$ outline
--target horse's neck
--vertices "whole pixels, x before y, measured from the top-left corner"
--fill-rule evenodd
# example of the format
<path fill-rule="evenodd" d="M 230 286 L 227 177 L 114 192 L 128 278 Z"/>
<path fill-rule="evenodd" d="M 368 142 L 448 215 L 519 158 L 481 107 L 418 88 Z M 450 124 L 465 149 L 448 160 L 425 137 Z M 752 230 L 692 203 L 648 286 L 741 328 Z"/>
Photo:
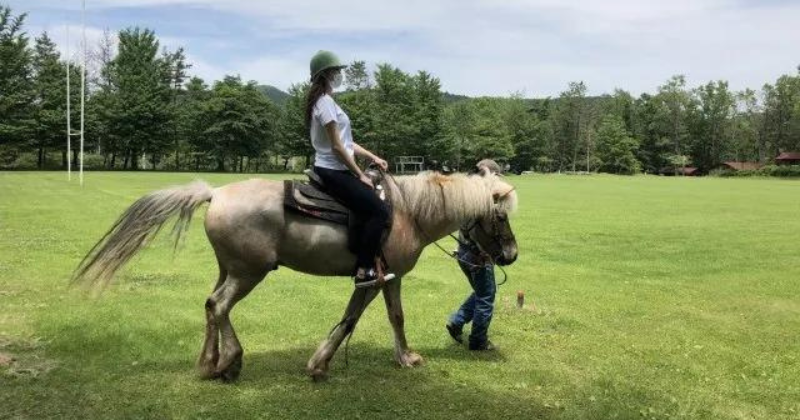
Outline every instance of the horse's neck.
<path fill-rule="evenodd" d="M 432 184 L 427 187 L 433 189 L 426 192 L 431 195 L 417 194 L 417 200 L 442 200 L 437 205 L 436 211 L 431 211 L 427 206 L 403 205 L 404 216 L 408 217 L 415 231 L 417 231 L 423 246 L 445 237 L 473 219 L 475 218 L 459 211 L 448 211 L 449 206 L 458 206 L 457 200 L 451 200 L 456 195 L 462 197 L 469 195 L 461 191 L 457 194 L 448 194 L 451 198 L 446 197 L 444 191 L 441 187 Z M 459 184 L 446 186 L 448 188 L 463 188 L 471 191 L 467 180 L 461 180 Z M 411 200 L 415 199 L 406 196 L 397 198 L 403 200 Z M 417 214 L 421 212 L 425 214 Z"/>
<path fill-rule="evenodd" d="M 450 220 L 445 217 L 443 217 L 439 220 L 432 220 L 418 221 L 416 228 L 423 231 L 421 232 L 422 238 L 426 245 L 435 241 L 443 238 L 459 229 L 465 222 L 460 220 Z M 444 216 L 444 212 L 441 213 Z"/>

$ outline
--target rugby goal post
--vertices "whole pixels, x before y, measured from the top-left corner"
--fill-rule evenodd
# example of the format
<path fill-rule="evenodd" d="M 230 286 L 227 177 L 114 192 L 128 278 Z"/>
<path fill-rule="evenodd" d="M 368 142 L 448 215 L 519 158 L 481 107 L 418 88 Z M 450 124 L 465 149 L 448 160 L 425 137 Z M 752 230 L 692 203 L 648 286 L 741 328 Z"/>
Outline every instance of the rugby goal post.
<path fill-rule="evenodd" d="M 81 16 L 82 24 L 81 49 L 81 79 L 80 130 L 73 132 L 71 125 L 71 109 L 70 62 L 71 61 L 70 52 L 69 23 L 66 26 L 66 112 L 67 134 L 67 165 L 68 181 L 71 181 L 72 163 L 71 136 L 79 136 L 80 140 L 79 163 L 79 177 L 80 185 L 83 186 L 84 180 L 83 172 L 84 160 L 84 138 L 85 106 L 85 87 L 86 65 L 86 39 L 85 16 L 85 0 L 82 0 L 82 12 Z"/>

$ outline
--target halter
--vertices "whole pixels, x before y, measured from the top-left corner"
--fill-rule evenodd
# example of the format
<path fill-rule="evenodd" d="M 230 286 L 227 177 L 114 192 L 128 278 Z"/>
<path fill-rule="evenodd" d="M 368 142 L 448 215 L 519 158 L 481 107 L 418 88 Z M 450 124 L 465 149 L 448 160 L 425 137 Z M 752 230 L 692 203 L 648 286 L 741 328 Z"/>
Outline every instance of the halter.
<path fill-rule="evenodd" d="M 462 227 L 461 230 L 470 241 L 477 244 L 480 248 L 480 244 L 471 237 L 470 233 L 478 226 L 485 237 L 489 237 L 495 246 L 496 246 L 501 250 L 498 252 L 502 253 L 502 242 L 497 238 L 506 239 L 503 235 L 492 235 L 487 232 L 478 218 L 474 219 L 469 227 Z M 497 229 L 499 222 L 498 209 L 496 206 L 493 210 L 493 214 L 491 220 L 493 231 L 497 232 L 500 229 Z M 498 197 L 498 200 L 503 199 L 516 189 L 512 187 L 510 190 Z M 467 245 L 450 233 L 449 236 L 456 240 L 461 245 Z M 498 256 L 494 256 L 487 253 L 493 263 Z M 485 253 L 483 249 L 480 250 Z"/>
<path fill-rule="evenodd" d="M 465 235 L 467 239 L 474 243 L 480 248 L 480 243 L 472 237 L 471 232 L 477 228 L 479 228 L 481 232 L 484 236 L 489 238 L 498 249 L 498 255 L 492 255 L 481 249 L 482 252 L 489 256 L 493 263 L 497 259 L 498 259 L 503 248 L 502 243 L 498 238 L 504 235 L 499 234 L 492 235 L 488 233 L 478 218 L 474 219 L 469 227 L 464 227 L 460 229 Z M 491 223 L 494 231 L 497 232 L 498 222 L 499 218 L 497 214 L 498 213 L 497 209 L 494 209 L 491 219 Z M 453 238 L 461 245 L 466 245 L 452 234 L 448 234 Z"/>

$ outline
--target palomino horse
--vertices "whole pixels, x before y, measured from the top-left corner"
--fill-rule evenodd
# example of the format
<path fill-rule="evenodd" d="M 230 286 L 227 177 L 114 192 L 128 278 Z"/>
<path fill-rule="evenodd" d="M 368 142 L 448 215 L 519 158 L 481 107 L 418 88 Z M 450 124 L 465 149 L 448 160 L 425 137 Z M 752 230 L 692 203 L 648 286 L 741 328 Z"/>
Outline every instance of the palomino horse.
<path fill-rule="evenodd" d="M 215 189 L 202 181 L 150 193 L 132 204 L 88 254 L 77 268 L 74 280 L 102 288 L 109 283 L 114 274 L 173 216 L 178 216 L 173 231 L 178 241 L 187 228 L 195 209 L 205 202 L 210 202 L 205 219 L 206 234 L 215 252 L 219 267 L 219 277 L 213 292 L 206 301 L 206 336 L 197 365 L 201 377 L 235 380 L 241 371 L 243 350 L 228 316 L 235 304 L 246 296 L 271 271 L 283 266 L 305 273 L 326 276 L 347 276 L 353 273 L 356 258 L 347 249 L 347 229 L 342 226 L 304 216 L 284 208 L 284 183 L 277 181 L 252 179 L 226 185 Z M 384 256 L 391 270 L 398 277 L 379 288 L 355 289 L 342 320 L 322 343 L 307 364 L 307 370 L 314 380 L 326 377 L 330 360 L 346 336 L 352 332 L 360 316 L 379 291 L 383 291 L 389 319 L 394 333 L 394 359 L 402 366 L 413 366 L 422 363 L 421 356 L 411 351 L 406 343 L 401 295 L 401 277 L 414 267 L 423 249 L 433 242 L 462 227 L 469 227 L 471 238 L 500 265 L 511 264 L 517 257 L 517 245 L 507 217 L 516 206 L 517 198 L 513 187 L 496 175 L 484 172 L 479 175 L 443 175 L 431 172 L 388 179 L 388 188 L 393 198 L 394 214 L 392 230 L 384 247 Z"/>

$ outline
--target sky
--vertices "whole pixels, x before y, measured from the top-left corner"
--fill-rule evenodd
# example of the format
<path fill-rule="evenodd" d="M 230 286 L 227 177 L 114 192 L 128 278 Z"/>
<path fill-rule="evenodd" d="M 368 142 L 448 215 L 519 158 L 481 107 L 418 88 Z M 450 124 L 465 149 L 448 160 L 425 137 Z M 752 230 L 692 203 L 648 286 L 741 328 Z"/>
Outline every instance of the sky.
<path fill-rule="evenodd" d="M 363 60 L 371 66 L 385 61 L 409 73 L 424 70 L 441 79 L 443 89 L 456 94 L 502 96 L 518 92 L 527 97 L 557 96 L 572 81 L 585 81 L 590 94 L 599 95 L 621 88 L 636 94 L 654 91 L 672 75 L 685 74 L 690 87 L 718 79 L 729 81 L 732 89 L 758 88 L 784 74 L 795 73 L 800 61 L 800 0 L 406 0 L 402 1 L 362 0 L 87 0 L 86 27 L 90 46 L 96 44 L 105 29 L 113 31 L 135 26 L 153 29 L 167 49 L 183 46 L 193 67 L 189 72 L 212 82 L 230 73 L 283 89 L 307 79 L 309 58 L 320 48 L 335 51 L 344 61 Z M 66 27 L 70 26 L 72 54 L 77 50 L 81 21 L 80 0 L 1 0 L 16 13 L 28 12 L 27 31 L 33 37 L 45 30 L 66 51 Z"/>

